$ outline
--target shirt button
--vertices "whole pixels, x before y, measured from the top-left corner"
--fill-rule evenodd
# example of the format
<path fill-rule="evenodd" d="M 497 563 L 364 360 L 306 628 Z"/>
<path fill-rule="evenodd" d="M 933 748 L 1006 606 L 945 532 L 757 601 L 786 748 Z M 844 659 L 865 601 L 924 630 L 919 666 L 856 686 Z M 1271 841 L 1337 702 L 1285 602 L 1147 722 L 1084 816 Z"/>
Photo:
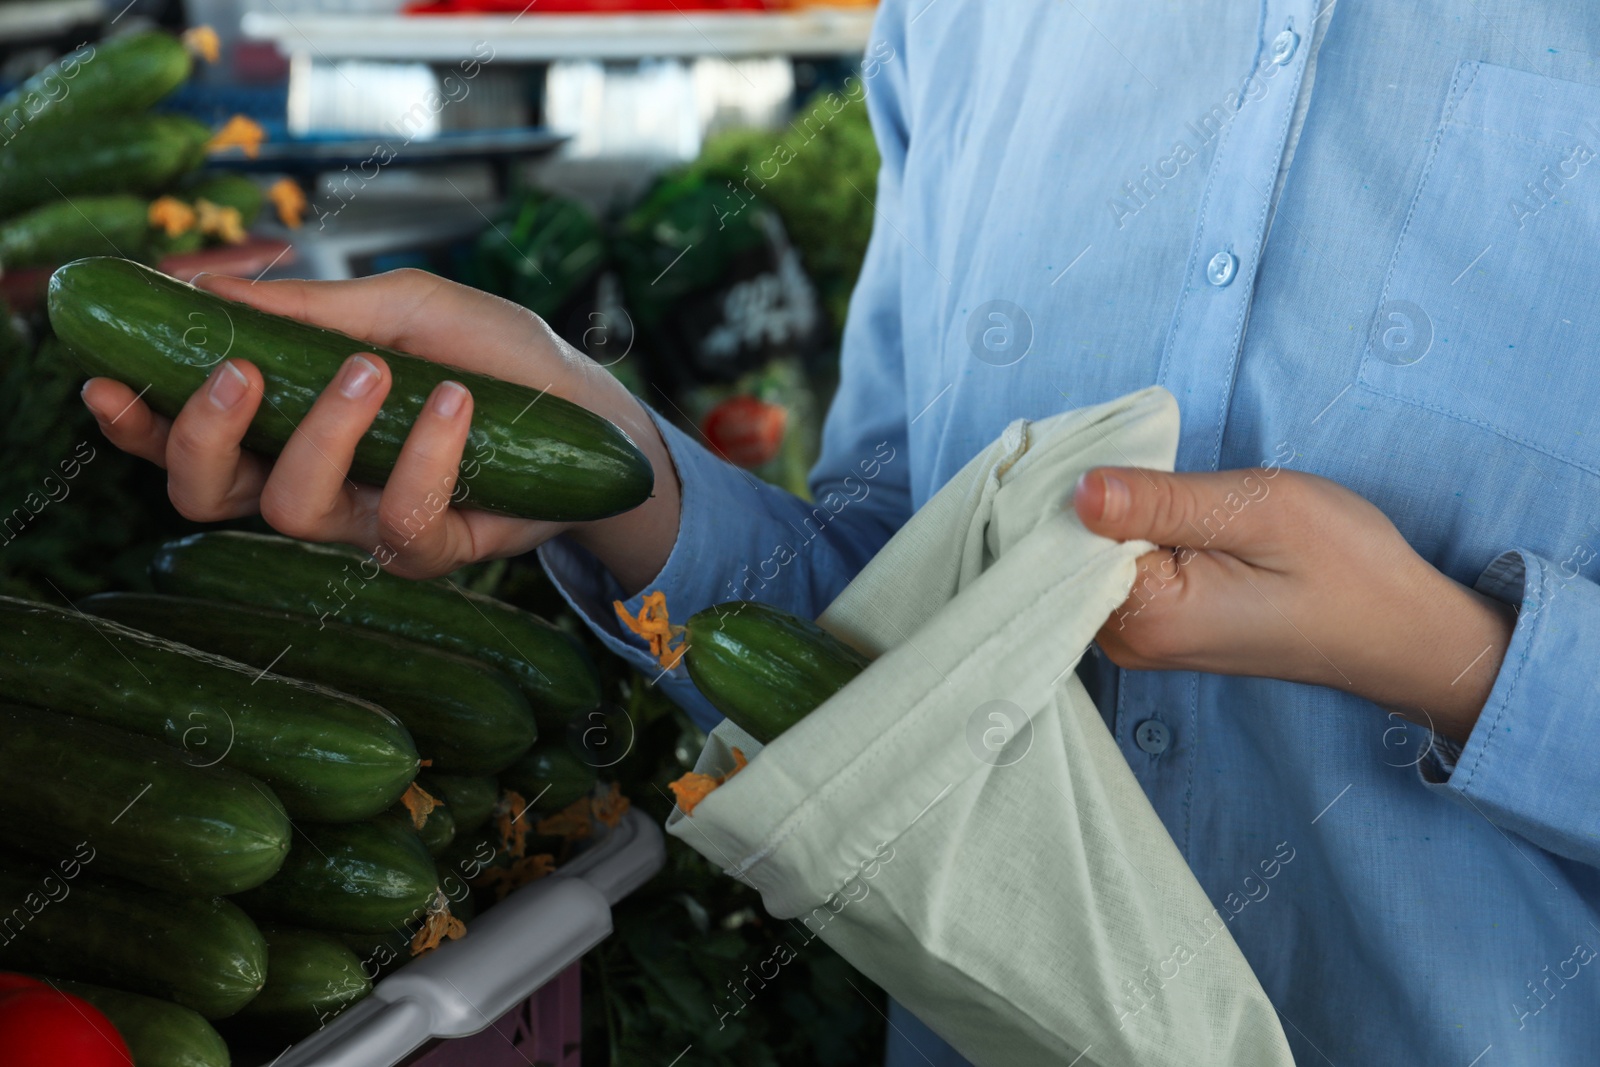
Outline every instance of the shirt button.
<path fill-rule="evenodd" d="M 1226 287 L 1233 279 L 1235 275 L 1238 261 L 1234 255 L 1226 251 L 1216 253 L 1209 262 L 1206 269 L 1207 280 L 1215 287 Z"/>
<path fill-rule="evenodd" d="M 1163 754 L 1170 745 L 1171 736 L 1169 728 L 1161 721 L 1154 719 L 1142 721 L 1135 729 L 1135 742 L 1142 751 L 1153 756 Z"/>
<path fill-rule="evenodd" d="M 1289 29 L 1285 29 L 1273 39 L 1270 50 L 1270 57 L 1274 63 L 1281 66 L 1288 63 L 1296 51 L 1299 39 L 1298 35 Z"/>

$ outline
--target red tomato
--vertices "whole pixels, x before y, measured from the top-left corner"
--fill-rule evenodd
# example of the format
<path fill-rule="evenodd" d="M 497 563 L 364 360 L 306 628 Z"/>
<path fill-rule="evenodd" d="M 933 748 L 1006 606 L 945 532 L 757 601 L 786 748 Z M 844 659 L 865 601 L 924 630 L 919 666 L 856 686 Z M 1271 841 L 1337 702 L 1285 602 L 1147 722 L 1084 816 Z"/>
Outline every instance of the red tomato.
<path fill-rule="evenodd" d="M 122 1038 L 105 1016 L 83 999 L 41 985 L 37 988 L 14 987 L 0 995 L 0 1061 L 11 1067 L 133 1067 L 132 1056 Z"/>
<path fill-rule="evenodd" d="M 44 983 L 20 974 L 0 972 L 0 994 L 22 989 L 49 988 Z"/>
<path fill-rule="evenodd" d="M 778 453 L 786 430 L 787 412 L 783 407 L 765 402 L 750 396 L 735 396 L 724 401 L 712 409 L 703 420 L 702 432 L 715 451 L 732 463 L 747 468 L 758 467 L 774 458 Z"/>

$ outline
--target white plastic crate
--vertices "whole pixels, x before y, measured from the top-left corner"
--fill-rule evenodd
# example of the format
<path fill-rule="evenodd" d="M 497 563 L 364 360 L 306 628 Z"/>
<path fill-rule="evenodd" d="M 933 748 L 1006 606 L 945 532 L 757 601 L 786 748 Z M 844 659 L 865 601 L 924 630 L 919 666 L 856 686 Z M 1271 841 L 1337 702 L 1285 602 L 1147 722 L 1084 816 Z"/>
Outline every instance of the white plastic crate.
<path fill-rule="evenodd" d="M 634 809 L 593 844 L 549 876 L 521 888 L 471 920 L 465 936 L 399 968 L 378 983 L 367 998 L 351 1006 L 321 1030 L 270 1060 L 271 1067 L 394 1067 L 430 1040 L 468 1037 L 488 1028 L 562 973 L 612 932 L 611 907 L 654 875 L 666 860 L 662 830 L 642 813 Z"/>

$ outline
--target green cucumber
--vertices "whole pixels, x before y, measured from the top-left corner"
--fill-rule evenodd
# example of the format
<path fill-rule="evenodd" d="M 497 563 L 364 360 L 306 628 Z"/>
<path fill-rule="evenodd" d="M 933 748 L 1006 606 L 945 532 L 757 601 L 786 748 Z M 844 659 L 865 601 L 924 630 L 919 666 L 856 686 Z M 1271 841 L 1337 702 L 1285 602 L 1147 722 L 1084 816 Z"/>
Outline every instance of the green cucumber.
<path fill-rule="evenodd" d="M 423 826 L 417 832 L 430 855 L 437 856 L 454 838 L 457 832 L 456 825 L 449 806 L 441 803 L 426 816 Z"/>
<path fill-rule="evenodd" d="M 133 115 L 144 111 L 188 80 L 193 60 L 182 42 L 166 33 L 148 32 L 119 37 L 80 47 L 21 83 L 0 100 L 0 143 L 8 144 L 28 130 L 33 132 L 92 116 Z"/>
<path fill-rule="evenodd" d="M 465 591 L 447 580 L 409 581 L 383 571 L 374 558 L 352 550 L 239 531 L 200 533 L 163 545 L 151 563 L 151 576 L 158 591 L 295 612 L 384 632 L 484 660 L 511 675 L 531 699 L 541 732 L 553 735 L 561 731 L 570 715 L 595 707 L 600 701 L 600 683 L 592 662 L 574 637 L 539 617 L 491 597 Z"/>
<path fill-rule="evenodd" d="M 324 932 L 263 923 L 261 929 L 268 948 L 268 979 L 261 992 L 234 1017 L 237 1024 L 291 1042 L 316 1031 L 347 1007 L 370 993 L 373 983 L 362 971 L 361 960 L 338 936 Z"/>
<path fill-rule="evenodd" d="M 444 380 L 457 380 L 473 394 L 473 413 L 461 478 L 452 495 L 470 507 L 526 518 L 562 521 L 595 520 L 631 510 L 650 496 L 652 485 L 651 464 L 623 431 L 596 414 L 554 395 L 400 352 L 223 299 L 127 260 L 92 258 L 66 264 L 51 277 L 48 300 L 51 324 L 87 373 L 116 378 L 143 392 L 146 404 L 163 415 L 174 416 L 224 357 L 253 362 L 265 379 L 265 396 L 244 440 L 256 452 L 276 456 L 347 358 L 355 352 L 373 352 L 388 364 L 393 384 L 374 422 L 355 450 L 350 477 L 372 485 L 383 485 L 431 391 Z M 433 520 L 446 501 L 435 493 L 439 506 L 418 507 L 413 517 L 417 530 Z"/>
<path fill-rule="evenodd" d="M 149 202 L 132 194 L 79 198 L 48 204 L 0 222 L 0 269 L 9 270 L 56 265 L 83 256 L 114 254 L 141 257 L 148 255 L 155 242 L 148 221 Z"/>
<path fill-rule="evenodd" d="M 422 826 L 417 827 L 409 810 L 402 805 L 397 805 L 388 812 L 389 816 L 410 822 L 430 854 L 436 856 L 456 837 L 457 829 L 453 816 L 447 804 L 435 796 L 436 804 L 424 818 Z"/>
<path fill-rule="evenodd" d="M 491 776 L 466 776 L 430 771 L 418 775 L 418 784 L 431 795 L 445 803 L 449 807 L 457 834 L 475 832 L 487 822 L 499 798 L 500 788 L 497 779 Z"/>
<path fill-rule="evenodd" d="M 411 942 L 424 923 L 419 920 L 393 926 L 381 932 L 341 932 L 335 935 L 359 958 L 363 974 L 374 981 L 413 959 Z M 451 916 L 465 923 L 470 922 L 476 911 L 471 891 L 458 879 L 453 880 L 441 867 L 440 872 L 441 888 L 445 891 Z"/>
<path fill-rule="evenodd" d="M 338 822 L 372 816 L 394 804 L 415 775 L 420 760 L 405 727 L 382 708 L 326 688 L 283 677 L 78 612 L 0 596 L 0 693 L 19 703 L 69 713 L 162 740 L 189 752 L 198 763 L 221 763 L 261 779 L 275 792 L 291 817 Z"/>
<path fill-rule="evenodd" d="M 236 899 L 253 916 L 318 929 L 375 933 L 420 918 L 434 899 L 439 884 L 435 862 L 407 818 L 385 815 L 365 822 L 302 827 L 279 873 Z"/>
<path fill-rule="evenodd" d="M 458 834 L 436 859 L 443 889 L 454 899 L 463 895 L 463 888 L 469 879 L 476 878 L 479 872 L 488 867 L 509 865 L 510 857 L 502 852 L 494 827 L 486 827 L 480 831 L 469 834 Z"/>
<path fill-rule="evenodd" d="M 220 172 L 199 174 L 186 181 L 176 194 L 191 204 L 203 199 L 220 207 L 233 208 L 240 213 L 241 224 L 247 228 L 256 222 L 264 205 L 265 197 L 259 185 L 243 175 Z"/>
<path fill-rule="evenodd" d="M 0 859 L 0 944 L 0 968 L 70 975 L 82 980 L 169 1000 L 213 1020 L 233 1015 L 261 989 L 266 975 L 266 946 L 258 929 L 238 906 L 223 898 L 184 897 L 87 874 L 97 858 L 92 842 L 85 842 L 47 866 L 8 853 Z"/>
<path fill-rule="evenodd" d="M 0 217 L 38 205 L 88 195 L 112 193 L 155 194 L 201 163 L 211 132 L 207 126 L 182 116 L 151 114 L 110 118 L 35 131 L 0 149 Z"/>
<path fill-rule="evenodd" d="M 375 702 L 397 716 L 413 736 L 419 755 L 443 771 L 489 775 L 515 760 L 532 745 L 538 732 L 529 702 L 506 674 L 475 660 L 411 641 L 335 622 L 320 623 L 310 616 L 197 599 L 151 594 L 113 593 L 91 596 L 79 604 L 83 610 L 120 623 L 283 675 L 321 684 Z"/>
<path fill-rule="evenodd" d="M 360 960 L 361 973 L 374 981 L 413 959 L 410 942 L 421 927 L 421 921 L 393 927 L 379 933 L 342 932 L 336 935 Z M 458 879 L 455 884 L 456 895 L 450 897 L 448 903 L 452 916 L 468 924 L 475 913 L 473 896 Z M 450 894 L 450 878 L 442 873 L 441 882 Z"/>
<path fill-rule="evenodd" d="M 98 852 L 98 873 L 130 879 L 155 889 L 202 895 L 235 893 L 256 886 L 276 873 L 289 849 L 290 823 L 278 799 L 258 780 L 223 766 L 198 766 L 185 753 L 162 742 L 69 715 L 0 705 L 0 841 L 46 859 L 71 848 L 73 841 L 89 840 Z"/>
<path fill-rule="evenodd" d="M 592 792 L 598 780 L 596 769 L 585 763 L 567 749 L 557 744 L 538 744 L 524 756 L 500 773 L 499 781 L 507 789 L 514 790 L 537 812 L 549 813 L 562 809 Z"/>
<path fill-rule="evenodd" d="M 168 237 L 165 233 L 152 234 L 152 245 L 157 252 L 156 259 L 163 262 L 167 257 L 191 254 L 204 248 L 206 244 L 206 236 L 196 227 L 175 236 Z"/>
<path fill-rule="evenodd" d="M 52 977 L 45 980 L 61 991 L 79 997 L 93 1005 L 108 1018 L 127 1045 L 138 1067 L 231 1067 L 229 1050 L 221 1035 L 198 1012 L 161 999 L 66 979 Z"/>
<path fill-rule="evenodd" d="M 713 606 L 687 620 L 685 662 L 691 679 L 704 697 L 726 717 L 761 742 L 768 743 L 819 706 L 866 668 L 870 661 L 813 623 L 760 602 L 735 601 Z"/>
<path fill-rule="evenodd" d="M 465 924 L 470 924 L 476 915 L 478 910 L 475 896 L 463 880 L 448 873 L 441 866 L 440 871 L 441 888 L 445 894 L 452 916 Z"/>
<path fill-rule="evenodd" d="M 361 973 L 370 980 L 376 980 L 388 974 L 411 959 L 410 944 L 412 933 L 404 929 L 398 930 L 391 929 L 380 933 L 354 933 L 346 932 L 335 935 L 358 959 Z"/>

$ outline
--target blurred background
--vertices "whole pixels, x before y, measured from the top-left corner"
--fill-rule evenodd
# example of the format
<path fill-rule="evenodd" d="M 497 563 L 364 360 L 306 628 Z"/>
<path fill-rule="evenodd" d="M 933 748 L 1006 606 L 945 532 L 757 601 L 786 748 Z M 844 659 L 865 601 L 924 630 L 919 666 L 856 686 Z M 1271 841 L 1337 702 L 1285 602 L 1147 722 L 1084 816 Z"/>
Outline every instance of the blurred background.
<path fill-rule="evenodd" d="M 59 602 L 107 589 L 148 589 L 144 565 L 160 541 L 195 529 L 170 509 L 163 472 L 114 453 L 78 401 L 79 374 L 52 358 L 42 298 L 52 268 L 84 254 L 125 254 L 185 279 L 206 270 L 260 278 L 348 278 L 414 266 L 499 294 L 532 309 L 651 404 L 731 462 L 802 496 L 836 374 L 840 327 L 871 228 L 878 162 L 864 104 L 878 68 L 868 51 L 873 4 L 842 0 L 416 0 L 0 0 L 0 94 L 15 88 L 72 49 L 154 29 L 182 35 L 197 57 L 191 77 L 151 112 L 190 118 L 212 131 L 203 153 L 154 181 L 88 177 L 66 203 L 0 204 L 0 507 L 41 499 L 0 537 L 0 593 Z M 732 1012 L 731 980 L 794 934 L 762 911 L 758 898 L 670 840 L 667 870 L 617 908 L 615 934 L 583 961 L 583 1063 L 664 1064 L 688 1044 L 701 1065 L 881 1063 L 883 997 L 817 940 L 746 1008 Z M 613 774 L 635 804 L 659 819 L 671 809 L 663 786 L 692 765 L 704 735 L 614 660 L 609 693 L 637 746 Z M 549 615 L 580 633 L 531 559 L 470 567 L 457 581 Z M 35 490 L 82 441 L 96 452 L 91 472 L 44 502 Z M 41 162 L 56 179 L 77 163 Z"/>

